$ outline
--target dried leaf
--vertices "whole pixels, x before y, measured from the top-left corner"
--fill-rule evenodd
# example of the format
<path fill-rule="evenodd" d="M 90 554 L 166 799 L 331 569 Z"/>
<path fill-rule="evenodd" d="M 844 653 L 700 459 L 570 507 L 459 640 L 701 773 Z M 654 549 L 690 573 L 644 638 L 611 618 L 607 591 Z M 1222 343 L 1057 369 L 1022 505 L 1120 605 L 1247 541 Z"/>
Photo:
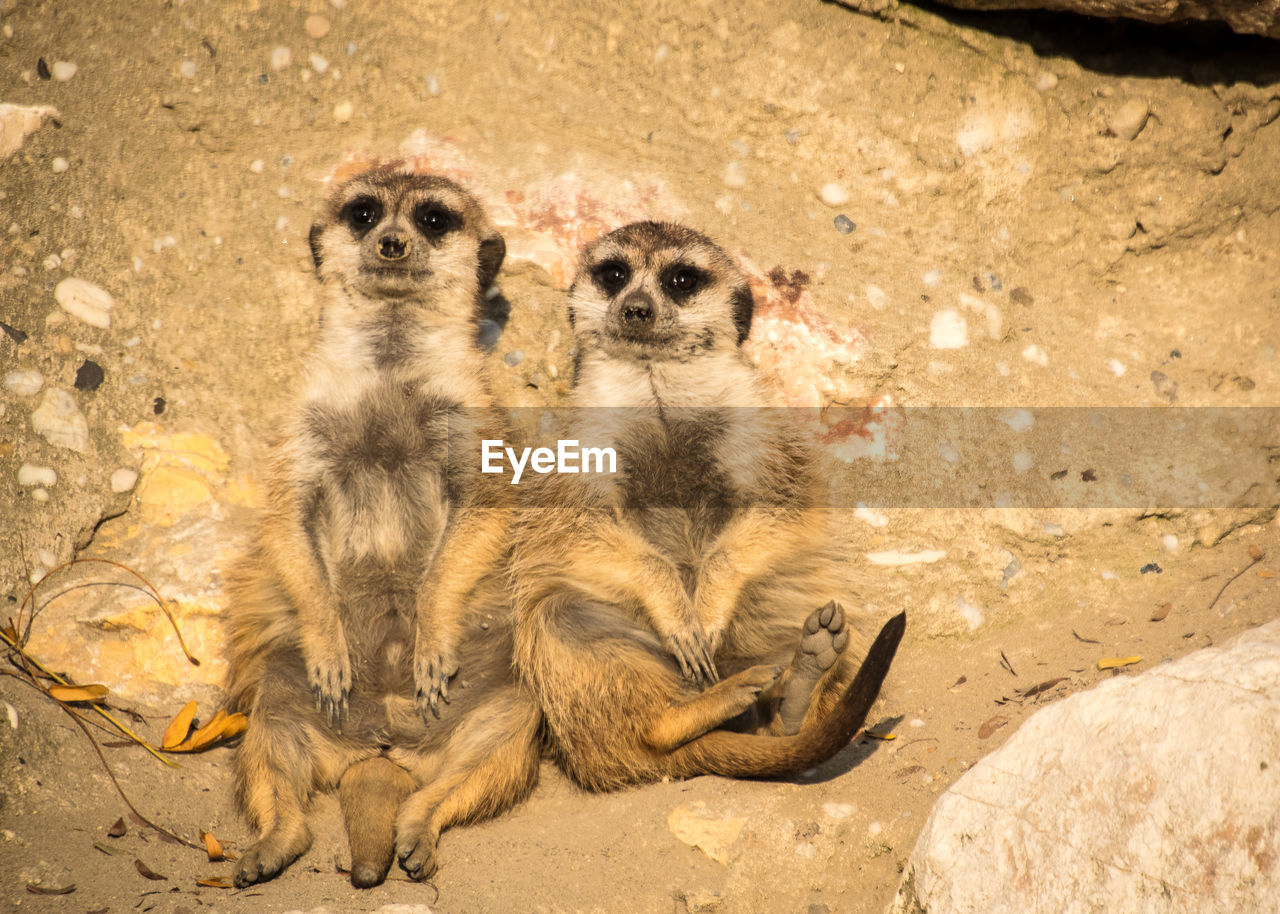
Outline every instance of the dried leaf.
<path fill-rule="evenodd" d="M 197 710 L 197 705 L 196 701 L 189 701 L 180 711 L 166 728 L 162 737 L 161 749 L 172 749 L 181 744 L 186 738 L 189 732 Z"/>
<path fill-rule="evenodd" d="M 139 859 L 135 859 L 134 865 L 139 874 L 150 880 L 159 881 L 167 880 L 167 877 L 158 874 L 153 871 Z"/>
<path fill-rule="evenodd" d="M 200 837 L 204 842 L 208 857 L 210 862 L 219 862 L 225 859 L 225 855 L 221 846 L 215 836 L 208 832 L 200 831 Z"/>
<path fill-rule="evenodd" d="M 1150 621 L 1155 622 L 1163 621 L 1169 614 L 1172 609 L 1172 604 L 1167 602 L 1159 607 L 1150 617 Z"/>
<path fill-rule="evenodd" d="M 96 684 L 74 686 L 58 685 L 51 685 L 48 691 L 53 698 L 63 702 L 98 701 L 104 698 L 109 694 L 109 689 L 104 685 Z"/>
<path fill-rule="evenodd" d="M 206 877 L 196 879 L 196 884 L 200 886 L 227 889 L 233 888 L 232 884 L 228 881 L 226 877 L 218 876 Z"/>
<path fill-rule="evenodd" d="M 220 742 L 231 739 L 243 732 L 247 725 L 247 717 L 240 713 L 229 714 L 224 710 L 219 710 L 211 721 L 198 729 L 179 745 L 169 750 L 175 752 L 193 752 L 208 748 Z"/>
<path fill-rule="evenodd" d="M 1037 695 L 1050 689 L 1062 682 L 1067 681 L 1067 677 L 1058 677 L 1052 679 L 1046 680 L 1030 687 L 1020 693 L 1024 698 L 1028 698 Z"/>
<path fill-rule="evenodd" d="M 978 735 L 979 739 L 985 739 L 989 737 L 997 730 L 1004 726 L 1009 722 L 1009 718 L 1003 715 L 995 715 L 983 723 L 978 730 Z"/>
<path fill-rule="evenodd" d="M 1260 571 L 1255 573 L 1258 578 L 1266 579 L 1270 579 L 1276 576 L 1274 572 L 1268 571 Z"/>
<path fill-rule="evenodd" d="M 884 741 L 890 741 L 896 739 L 896 734 L 890 733 L 879 733 L 868 730 L 864 731 L 864 736 L 874 739 Z"/>
<path fill-rule="evenodd" d="M 108 829 L 107 834 L 109 837 L 116 838 L 122 837 L 126 834 L 127 828 L 123 818 L 118 818 L 114 824 Z"/>
<path fill-rule="evenodd" d="M 1143 659 L 1141 655 L 1134 655 L 1134 656 L 1123 658 L 1105 658 L 1097 660 L 1097 669 L 1103 670 L 1122 667 L 1134 664 L 1139 662 Z"/>
<path fill-rule="evenodd" d="M 962 674 L 950 688 L 949 690 L 953 690 L 967 682 L 967 677 Z"/>
<path fill-rule="evenodd" d="M 1261 549 L 1256 545 L 1249 545 L 1248 552 L 1251 559 L 1255 562 L 1261 561 L 1265 555 Z"/>
<path fill-rule="evenodd" d="M 54 896 L 70 894 L 76 890 L 75 884 L 70 884 L 64 887 L 54 888 L 31 883 L 27 883 L 26 890 L 32 894 L 46 896 Z"/>
<path fill-rule="evenodd" d="M 1083 643 L 1094 644 L 1102 644 L 1098 640 L 1082 637 L 1073 628 L 1072 634 L 1077 640 Z"/>

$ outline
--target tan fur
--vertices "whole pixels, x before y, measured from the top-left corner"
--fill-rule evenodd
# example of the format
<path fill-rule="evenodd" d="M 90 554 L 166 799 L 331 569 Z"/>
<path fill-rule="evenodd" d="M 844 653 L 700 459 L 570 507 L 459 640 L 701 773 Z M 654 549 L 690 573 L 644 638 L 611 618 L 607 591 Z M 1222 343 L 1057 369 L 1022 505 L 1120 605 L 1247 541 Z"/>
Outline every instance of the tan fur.
<path fill-rule="evenodd" d="M 478 440 L 498 436 L 474 339 L 481 296 L 502 263 L 504 244 L 475 200 L 451 182 L 385 165 L 341 184 L 327 202 L 310 236 L 322 287 L 322 329 L 300 400 L 288 414 L 269 466 L 266 509 L 253 544 L 231 576 L 229 703 L 251 719 L 235 761 L 239 800 L 261 836 L 239 861 L 235 882 L 241 886 L 276 876 L 311 844 L 305 816 L 313 794 L 339 786 L 349 825 L 371 816 L 395 820 L 394 838 L 401 863 L 414 879 L 431 875 L 438 836 L 444 827 L 502 811 L 529 793 L 537 771 L 539 714 L 511 674 L 510 610 L 501 571 L 510 514 L 478 487 Z M 371 822 L 351 834 L 355 884 L 380 882 L 389 860 L 392 830 Z M 467 671 L 448 695 L 448 679 L 461 662 Z"/>
<path fill-rule="evenodd" d="M 586 249 L 568 303 L 578 345 L 574 411 L 562 436 L 617 450 L 617 475 L 551 475 L 539 481 L 516 537 L 517 667 L 539 698 L 559 761 L 580 783 L 596 789 L 689 774 L 781 775 L 815 765 L 849 742 L 873 702 L 902 632 L 900 618 L 875 643 L 858 683 L 847 646 L 850 623 L 835 603 L 840 577 L 822 512 L 823 478 L 804 431 L 777 408 L 740 348 L 752 315 L 749 285 L 727 255 L 703 235 L 674 224 L 637 223 L 605 236 Z"/>

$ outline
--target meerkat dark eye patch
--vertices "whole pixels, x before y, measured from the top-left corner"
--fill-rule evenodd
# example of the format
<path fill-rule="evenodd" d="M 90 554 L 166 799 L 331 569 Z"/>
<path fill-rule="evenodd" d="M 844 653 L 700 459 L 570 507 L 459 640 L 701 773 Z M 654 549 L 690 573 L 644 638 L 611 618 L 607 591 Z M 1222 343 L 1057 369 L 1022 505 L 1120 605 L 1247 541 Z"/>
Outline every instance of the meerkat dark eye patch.
<path fill-rule="evenodd" d="M 662 287 L 674 300 L 679 301 L 693 295 L 707 283 L 707 276 L 701 271 L 693 267 L 683 264 L 677 264 L 663 273 L 660 280 Z"/>
<path fill-rule="evenodd" d="M 619 260 L 608 260 L 595 267 L 591 273 L 593 279 L 597 286 L 610 295 L 616 294 L 626 286 L 631 277 L 631 270 L 627 264 Z"/>
<path fill-rule="evenodd" d="M 339 216 L 340 220 L 349 226 L 357 237 L 363 236 L 383 218 L 383 208 L 380 202 L 371 196 L 361 196 L 352 200 L 343 206 Z"/>
<path fill-rule="evenodd" d="M 414 211 L 413 216 L 414 223 L 421 232 L 429 238 L 439 238 L 459 227 L 460 221 L 453 212 L 439 203 L 428 202 L 419 205 Z"/>

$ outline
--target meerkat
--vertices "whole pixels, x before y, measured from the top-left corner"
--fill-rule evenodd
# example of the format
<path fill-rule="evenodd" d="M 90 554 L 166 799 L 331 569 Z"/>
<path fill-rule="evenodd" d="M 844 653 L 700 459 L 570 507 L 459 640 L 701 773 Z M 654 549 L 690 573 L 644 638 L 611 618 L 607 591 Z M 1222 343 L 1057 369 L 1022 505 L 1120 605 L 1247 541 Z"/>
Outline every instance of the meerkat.
<path fill-rule="evenodd" d="M 412 879 L 433 873 L 438 835 L 447 826 L 497 814 L 532 790 L 539 758 L 540 714 L 513 676 L 510 604 L 500 564 L 508 521 L 498 501 L 484 497 L 472 456 L 493 419 L 476 338 L 480 304 L 505 255 L 505 244 L 475 199 L 453 182 L 390 164 L 373 168 L 338 185 L 309 234 L 322 300 L 320 340 L 307 365 L 305 386 L 273 450 L 266 486 L 267 504 L 249 552 L 233 573 L 229 589 L 230 642 L 229 705 L 250 717 L 235 763 L 238 799 L 261 836 L 240 858 L 234 880 L 241 887 L 275 877 L 310 847 L 306 814 L 315 793 L 338 788 L 352 850 L 352 882 L 361 887 L 383 881 L 394 853 Z M 462 662 L 466 670 L 449 690 L 449 679 Z"/>
<path fill-rule="evenodd" d="M 839 586 L 827 531 L 820 518 L 823 479 L 804 432 L 772 400 L 740 347 L 749 334 L 753 303 L 748 283 L 728 255 L 705 236 L 678 224 L 641 222 L 614 231 L 586 247 L 568 299 L 577 348 L 571 438 L 616 452 L 616 474 L 549 475 L 538 481 L 514 538 L 513 581 L 516 593 L 516 665 L 543 709 L 553 754 L 579 784 L 601 790 L 673 776 L 713 773 L 735 776 L 783 776 L 817 765 L 850 742 L 876 698 L 906 624 L 902 614 L 886 623 L 856 673 L 848 646 L 852 621 L 832 598 Z"/>

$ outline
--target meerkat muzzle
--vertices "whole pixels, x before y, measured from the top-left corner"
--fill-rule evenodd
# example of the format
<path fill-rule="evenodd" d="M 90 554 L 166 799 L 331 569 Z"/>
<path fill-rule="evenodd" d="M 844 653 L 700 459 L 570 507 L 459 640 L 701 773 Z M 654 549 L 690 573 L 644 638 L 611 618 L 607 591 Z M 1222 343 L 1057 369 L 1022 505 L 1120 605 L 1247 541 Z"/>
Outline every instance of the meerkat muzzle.
<path fill-rule="evenodd" d="M 645 292 L 636 291 L 627 296 L 621 304 L 621 313 L 624 323 L 632 325 L 645 325 L 653 323 L 655 316 L 655 306 L 653 300 Z"/>
<path fill-rule="evenodd" d="M 377 252 L 380 259 L 393 262 L 402 260 L 409 256 L 410 248 L 409 239 L 397 233 L 389 233 L 378 240 Z"/>

